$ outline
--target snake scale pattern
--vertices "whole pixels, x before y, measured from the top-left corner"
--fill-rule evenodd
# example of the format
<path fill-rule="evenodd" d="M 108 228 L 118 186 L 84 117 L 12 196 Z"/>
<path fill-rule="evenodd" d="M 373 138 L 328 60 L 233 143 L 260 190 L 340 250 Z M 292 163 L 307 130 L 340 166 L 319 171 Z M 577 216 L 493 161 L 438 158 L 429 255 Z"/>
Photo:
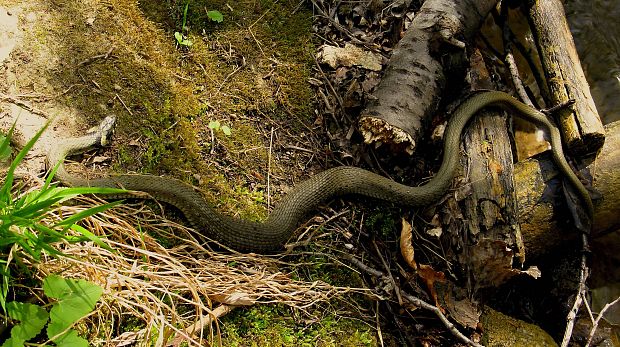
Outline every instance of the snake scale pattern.
<path fill-rule="evenodd" d="M 469 120 L 481 109 L 488 106 L 496 106 L 515 111 L 516 115 L 542 126 L 549 131 L 554 161 L 559 170 L 576 190 L 587 214 L 592 217 L 594 209 L 588 191 L 573 172 L 565 159 L 559 130 L 544 114 L 522 103 L 506 93 L 493 91 L 475 93 L 467 99 L 455 110 L 446 127 L 442 163 L 436 175 L 425 185 L 414 187 L 400 184 L 384 177 L 360 168 L 345 166 L 328 169 L 296 185 L 276 206 L 264 222 L 254 222 L 228 216 L 213 209 L 200 192 L 193 187 L 176 179 L 156 176 L 133 174 L 112 176 L 96 179 L 85 179 L 69 174 L 62 163 L 67 155 L 81 151 L 91 146 L 105 144 L 114 119 L 107 118 L 98 129 L 81 137 L 65 139 L 48 153 L 48 164 L 60 163 L 56 173 L 56 179 L 66 186 L 88 186 L 121 188 L 148 193 L 153 198 L 178 207 L 198 233 L 239 251 L 258 252 L 267 252 L 280 250 L 302 221 L 323 202 L 338 196 L 355 194 L 402 205 L 417 207 L 425 206 L 437 201 L 446 193 L 451 184 L 459 163 L 460 147 L 460 137 Z"/>

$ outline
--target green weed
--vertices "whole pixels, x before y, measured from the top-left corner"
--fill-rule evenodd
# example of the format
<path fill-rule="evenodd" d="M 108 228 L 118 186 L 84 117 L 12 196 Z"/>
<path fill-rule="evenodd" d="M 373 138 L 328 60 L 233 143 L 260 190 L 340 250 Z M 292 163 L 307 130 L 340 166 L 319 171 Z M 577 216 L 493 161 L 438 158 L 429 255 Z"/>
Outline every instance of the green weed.
<path fill-rule="evenodd" d="M 178 44 L 182 46 L 191 47 L 193 43 L 187 37 L 183 32 L 187 31 L 188 29 L 186 25 L 187 13 L 189 5 L 189 0 L 185 5 L 183 13 L 182 24 L 181 32 L 175 32 L 174 35 L 175 39 L 176 39 Z"/>
<path fill-rule="evenodd" d="M 2 278 L 0 285 L 0 305 L 5 313 L 7 309 L 6 302 L 12 279 L 11 271 L 13 263 L 20 265 L 23 273 L 28 273 L 29 269 L 22 264 L 40 261 L 43 253 L 53 256 L 59 256 L 63 254 L 51 245 L 60 241 L 69 242 L 91 241 L 100 246 L 110 250 L 103 240 L 77 224 L 82 219 L 88 217 L 117 205 L 120 201 L 97 206 L 52 223 L 42 221 L 63 202 L 84 194 L 104 194 L 109 193 L 118 194 L 126 191 L 118 189 L 89 187 L 81 188 L 74 188 L 58 187 L 51 182 L 57 166 L 50 174 L 41 188 L 22 193 L 18 187 L 14 190 L 14 174 L 17 167 L 47 127 L 46 123 L 15 157 L 6 173 L 5 180 L 0 189 L 0 274 Z M 0 153 L 6 153 L 14 129 L 14 125 L 0 143 Z M 73 231 L 76 236 L 71 235 L 68 231 Z M 21 261 L 28 258 L 29 262 Z"/>
<path fill-rule="evenodd" d="M 213 121 L 210 121 L 208 125 L 209 128 L 215 131 L 222 131 L 226 136 L 230 136 L 232 133 L 232 132 L 229 126 L 225 125 L 221 125 L 219 121 L 217 120 Z"/>
<path fill-rule="evenodd" d="M 191 40 L 190 41 L 185 33 L 189 29 L 186 25 L 187 21 L 187 14 L 189 6 L 189 1 L 185 4 L 183 12 L 181 32 L 175 31 L 174 36 L 178 44 L 182 46 L 190 47 L 194 44 Z M 221 23 L 224 19 L 223 15 L 220 11 L 214 10 L 208 10 L 207 13 L 207 18 L 214 22 Z"/>
<path fill-rule="evenodd" d="M 18 322 L 11 330 L 11 336 L 1 347 L 23 347 L 25 342 L 34 338 L 41 333 L 47 323 L 47 338 L 58 346 L 88 347 L 88 341 L 78 336 L 77 331 L 70 329 L 75 323 L 93 310 L 102 293 L 102 288 L 85 280 L 66 279 L 56 275 L 51 275 L 43 280 L 43 291 L 48 298 L 55 299 L 48 311 L 46 306 L 40 306 L 33 303 L 12 301 L 6 304 L 7 315 L 13 320 Z"/>
<path fill-rule="evenodd" d="M 216 10 L 209 10 L 211 11 L 207 11 L 207 15 L 210 20 L 218 23 L 224 22 L 223 21 L 224 18 L 222 13 Z"/>

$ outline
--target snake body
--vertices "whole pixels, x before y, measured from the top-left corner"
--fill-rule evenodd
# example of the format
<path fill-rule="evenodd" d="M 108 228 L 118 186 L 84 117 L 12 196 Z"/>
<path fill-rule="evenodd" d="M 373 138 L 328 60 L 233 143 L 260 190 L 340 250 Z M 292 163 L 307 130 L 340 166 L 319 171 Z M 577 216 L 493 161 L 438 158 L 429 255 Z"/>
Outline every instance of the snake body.
<path fill-rule="evenodd" d="M 444 195 L 450 186 L 459 162 L 460 146 L 460 137 L 469 120 L 481 109 L 488 106 L 498 106 L 514 111 L 521 117 L 544 127 L 549 131 L 553 158 L 560 171 L 577 191 L 587 213 L 592 217 L 594 208 L 588 192 L 569 166 L 563 154 L 560 132 L 546 115 L 520 102 L 506 93 L 493 91 L 475 93 L 463 102 L 455 111 L 449 121 L 445 131 L 442 163 L 436 175 L 425 185 L 414 187 L 404 185 L 363 169 L 347 166 L 331 168 L 300 183 L 279 202 L 264 222 L 255 222 L 228 216 L 214 210 L 211 206 L 195 188 L 176 179 L 149 175 L 120 175 L 94 179 L 83 179 L 69 174 L 62 163 L 66 156 L 94 145 L 101 144 L 106 140 L 110 121 L 102 123 L 98 130 L 79 137 L 64 140 L 48 154 L 48 162 L 53 165 L 60 162 L 55 178 L 67 186 L 88 186 L 121 188 L 148 193 L 152 198 L 166 202 L 179 208 L 197 232 L 239 251 L 266 252 L 280 249 L 307 215 L 323 202 L 338 196 L 355 194 L 403 205 L 415 207 L 425 206 L 437 201 Z"/>

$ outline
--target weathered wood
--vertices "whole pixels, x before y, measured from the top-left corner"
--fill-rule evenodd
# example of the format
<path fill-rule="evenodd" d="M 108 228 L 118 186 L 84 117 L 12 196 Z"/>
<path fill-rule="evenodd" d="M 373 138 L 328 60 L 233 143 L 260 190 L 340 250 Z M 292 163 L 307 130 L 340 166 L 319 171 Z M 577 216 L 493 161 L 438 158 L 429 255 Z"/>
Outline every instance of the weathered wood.
<path fill-rule="evenodd" d="M 444 85 L 445 75 L 440 59 L 445 52 L 444 48 L 451 45 L 463 49 L 465 44 L 457 39 L 463 37 L 468 40 L 478 29 L 489 12 L 496 4 L 498 0 L 480 0 L 476 1 L 458 0 L 426 0 L 403 37 L 396 46 L 380 83 L 375 90 L 366 108 L 361 114 L 360 129 L 367 143 L 377 142 L 391 144 L 400 149 L 412 154 L 420 135 L 423 122 L 436 111 Z"/>
<path fill-rule="evenodd" d="M 515 164 L 515 172 L 516 192 L 518 199 L 520 225 L 528 257 L 543 255 L 553 248 L 557 247 L 567 240 L 573 239 L 579 235 L 572 226 L 561 188 L 560 180 L 561 176 L 549 157 L 545 156 L 535 159 L 529 159 Z M 594 221 L 591 233 L 592 237 L 620 230 L 620 122 L 614 122 L 603 127 L 607 135 L 605 142 L 596 159 L 581 171 L 593 176 L 593 187 L 603 198 L 595 202 L 595 210 Z"/>
<path fill-rule="evenodd" d="M 517 256 L 523 260 L 522 240 L 518 231 L 517 209 L 513 171 L 513 156 L 508 121 L 503 110 L 491 108 L 482 111 L 482 117 L 476 117 L 463 138 L 463 145 L 465 154 L 462 158 L 464 171 L 471 186 L 471 192 L 463 202 L 465 219 L 470 240 L 474 240 L 480 237 L 502 241 L 516 250 Z M 473 89 L 495 89 L 480 54 L 473 54 L 471 71 L 477 71 L 475 77 L 470 71 L 470 79 Z"/>
<path fill-rule="evenodd" d="M 529 15 L 532 29 L 541 58 L 550 93 L 552 106 L 562 104 L 572 99 L 576 101 L 573 110 L 566 108 L 559 113 L 559 124 L 563 133 L 563 137 L 570 151 L 576 154 L 583 154 L 595 152 L 602 146 L 605 140 L 603 126 L 597 111 L 577 53 L 573 39 L 566 20 L 563 6 L 561 0 L 530 0 Z"/>

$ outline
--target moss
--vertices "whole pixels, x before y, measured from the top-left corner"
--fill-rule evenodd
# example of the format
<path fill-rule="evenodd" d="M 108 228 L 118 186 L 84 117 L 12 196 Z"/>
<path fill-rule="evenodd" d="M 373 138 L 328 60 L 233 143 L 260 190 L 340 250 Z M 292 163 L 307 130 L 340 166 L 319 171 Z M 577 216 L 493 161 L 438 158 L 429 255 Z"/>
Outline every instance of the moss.
<path fill-rule="evenodd" d="M 247 308 L 240 308 L 222 319 L 222 346 L 229 346 L 360 346 L 377 346 L 374 333 L 371 328 L 357 320 L 338 317 L 333 314 L 327 314 L 318 321 L 309 323 L 305 320 L 292 318 L 290 309 L 280 305 L 263 305 Z"/>
<path fill-rule="evenodd" d="M 364 225 L 368 230 L 373 231 L 380 235 L 384 237 L 393 238 L 397 235 L 399 228 L 398 224 L 400 220 L 399 214 L 389 209 L 382 208 L 371 211 L 367 216 L 364 221 Z"/>
<path fill-rule="evenodd" d="M 57 58 L 40 67 L 41 77 L 24 78 L 19 81 L 40 91 L 43 85 L 51 87 L 50 95 L 60 95 L 59 102 L 70 107 L 84 128 L 93 126 L 109 113 L 118 115 L 116 135 L 110 155 L 113 159 L 113 169 L 118 172 L 138 172 L 172 176 L 201 187 L 220 209 L 253 219 L 262 219 L 266 214 L 265 189 L 270 129 L 284 127 L 297 134 L 312 118 L 312 92 L 307 82 L 313 61 L 310 29 L 311 13 L 296 1 L 241 1 L 228 6 L 226 1 L 191 0 L 188 13 L 188 34 L 194 43 L 190 48 L 177 47 L 173 34 L 180 29 L 184 2 L 174 1 L 159 2 L 110 0 L 98 8 L 84 6 L 77 0 L 64 1 L 62 7 L 49 3 L 36 11 L 55 20 L 42 20 L 40 29 L 26 37 L 24 51 L 49 51 Z M 231 137 L 216 133 L 213 144 L 207 124 L 212 120 L 219 120 L 233 129 Z M 271 172 L 287 178 L 299 175 L 292 166 L 272 161 Z M 207 20 L 205 8 L 220 10 L 224 15 L 224 23 L 217 23 Z M 107 58 L 94 58 L 113 49 Z M 37 78 L 44 78 L 46 83 L 38 83 Z"/>
<path fill-rule="evenodd" d="M 481 319 L 482 326 L 486 329 L 483 338 L 483 342 L 485 346 L 501 347 L 506 346 L 548 346 L 552 347 L 557 345 L 550 335 L 537 326 L 505 315 L 488 307 L 485 307 Z"/>

